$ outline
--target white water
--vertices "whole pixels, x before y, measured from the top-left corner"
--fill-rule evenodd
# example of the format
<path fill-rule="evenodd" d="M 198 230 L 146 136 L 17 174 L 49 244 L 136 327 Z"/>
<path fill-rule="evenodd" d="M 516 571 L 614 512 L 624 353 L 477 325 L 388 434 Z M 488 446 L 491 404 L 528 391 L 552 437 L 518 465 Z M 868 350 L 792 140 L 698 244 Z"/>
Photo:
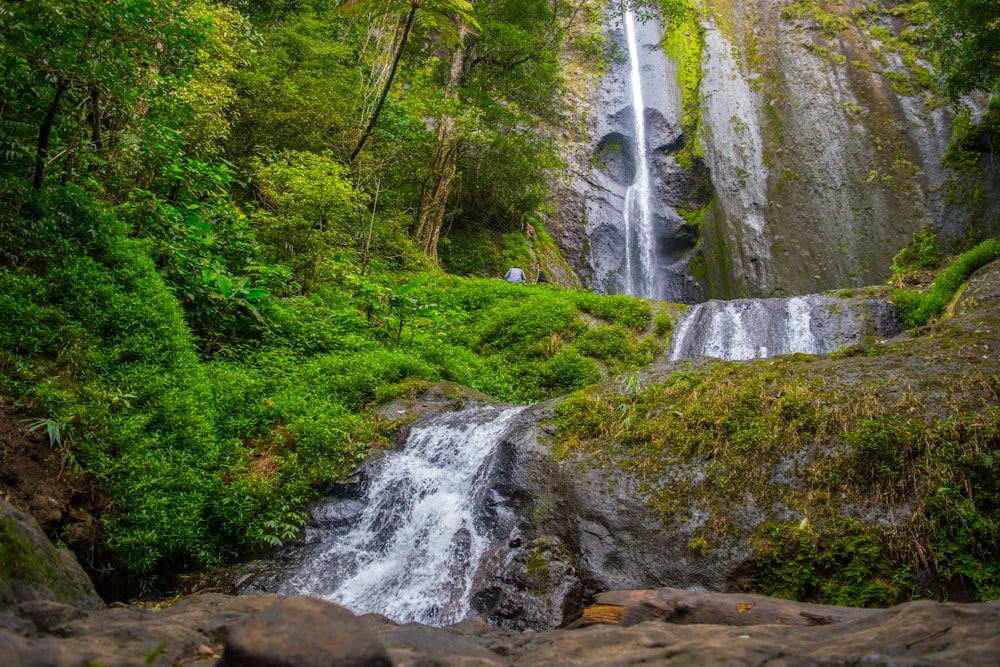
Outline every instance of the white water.
<path fill-rule="evenodd" d="M 463 620 L 470 612 L 469 601 L 474 574 L 491 540 L 482 512 L 490 486 L 486 481 L 495 450 L 522 407 L 487 406 L 438 415 L 435 419 L 414 427 L 403 450 L 386 454 L 374 467 L 364 506 L 348 533 L 333 537 L 281 587 L 281 593 L 315 595 L 344 605 L 357 613 L 379 612 L 398 622 L 417 622 L 441 626 Z"/>
<path fill-rule="evenodd" d="M 786 330 L 788 351 L 796 353 L 817 354 L 822 351 L 812 330 L 812 306 L 808 300 L 800 297 L 789 298 L 786 306 L 787 318 Z"/>
<path fill-rule="evenodd" d="M 626 248 L 627 293 L 643 297 L 653 298 L 655 263 L 654 255 L 652 222 L 650 208 L 650 185 L 645 126 L 645 107 L 643 99 L 640 63 L 635 32 L 635 17 L 630 9 L 625 15 L 625 30 L 629 49 L 630 69 L 630 83 L 634 121 L 635 147 L 635 179 L 626 192 L 624 210 L 624 220 Z M 637 241 L 637 248 L 633 248 L 633 238 Z M 632 267 L 638 264 L 638 271 Z"/>
<path fill-rule="evenodd" d="M 679 323 L 671 339 L 670 359 L 675 360 L 700 356 L 708 356 L 726 360 L 745 360 L 789 353 L 822 354 L 832 352 L 832 344 L 821 344 L 813 330 L 813 308 L 831 309 L 826 299 L 816 302 L 807 297 L 795 297 L 788 299 L 751 299 L 728 301 L 710 301 L 691 307 Z M 853 326 L 850 316 L 844 324 Z"/>

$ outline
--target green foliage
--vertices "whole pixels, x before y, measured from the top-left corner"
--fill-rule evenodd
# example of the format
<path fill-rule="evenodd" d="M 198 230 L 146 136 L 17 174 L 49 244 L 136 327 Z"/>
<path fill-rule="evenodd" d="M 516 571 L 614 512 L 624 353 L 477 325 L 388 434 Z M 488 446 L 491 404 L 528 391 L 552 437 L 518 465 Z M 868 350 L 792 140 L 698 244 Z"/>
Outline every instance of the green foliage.
<path fill-rule="evenodd" d="M 893 259 L 892 266 L 893 276 L 921 269 L 927 269 L 935 267 L 940 259 L 937 235 L 929 229 L 915 234 L 909 246 L 900 251 Z"/>
<path fill-rule="evenodd" d="M 666 336 L 672 331 L 675 323 L 673 317 L 668 313 L 662 310 L 657 312 L 654 318 L 654 330 L 657 336 Z"/>
<path fill-rule="evenodd" d="M 606 361 L 617 359 L 623 360 L 629 357 L 634 347 L 627 330 L 622 325 L 611 325 L 589 329 L 580 335 L 573 343 L 576 348 L 589 356 Z"/>
<path fill-rule="evenodd" d="M 984 154 L 993 154 L 1000 151 L 1000 96 L 995 96 L 990 99 L 986 110 L 978 123 L 974 123 L 968 114 L 961 114 L 955 120 L 951 140 L 942 160 L 942 164 L 961 172 L 978 172 Z"/>
<path fill-rule="evenodd" d="M 913 327 L 926 325 L 931 319 L 939 316 L 950 302 L 964 282 L 979 268 L 1000 257 L 1000 240 L 994 239 L 982 243 L 952 260 L 944 271 L 938 275 L 925 293 L 901 290 L 894 291 L 893 300 L 906 324 Z"/>
<path fill-rule="evenodd" d="M 663 40 L 664 52 L 678 62 L 677 82 L 682 91 L 682 110 L 681 123 L 687 139 L 677 156 L 678 161 L 687 168 L 692 168 L 697 161 L 703 159 L 701 105 L 702 55 L 704 44 L 704 28 L 701 21 L 701 10 L 698 4 L 689 0 L 661 0 L 663 7 L 663 15 L 669 17 Z"/>
<path fill-rule="evenodd" d="M 148 239 L 150 252 L 168 286 L 178 298 L 184 310 L 185 318 L 200 343 L 203 353 L 211 354 L 240 341 L 257 338 L 271 308 L 270 292 L 287 292 L 290 273 L 286 267 L 264 264 L 257 259 L 261 253 L 251 222 L 227 196 L 217 196 L 183 206 L 173 205 L 147 191 L 136 190 L 117 210 L 119 217 L 129 223 L 134 235 Z"/>
<path fill-rule="evenodd" d="M 600 296 L 595 293 L 580 293 L 577 302 L 582 310 L 607 321 L 625 326 L 636 331 L 645 330 L 652 316 L 651 308 L 646 301 L 627 295 L 618 295 Z"/>
<path fill-rule="evenodd" d="M 361 237 L 357 234 L 357 215 L 366 198 L 353 187 L 345 167 L 328 156 L 307 152 L 287 152 L 256 161 L 254 184 L 260 206 L 258 233 L 270 261 L 290 267 L 303 292 L 311 290 L 327 258 L 350 249 L 360 250 Z"/>
<path fill-rule="evenodd" d="M 595 361 L 584 356 L 572 348 L 567 348 L 558 352 L 542 366 L 541 373 L 544 382 L 547 387 L 563 392 L 573 391 L 594 383 L 600 378 L 600 373 Z"/>
<path fill-rule="evenodd" d="M 364 314 L 368 323 L 380 336 L 384 342 L 390 342 L 394 348 L 399 348 L 403 338 L 404 327 L 409 323 L 413 327 L 420 323 L 418 318 L 426 318 L 436 313 L 434 304 L 421 302 L 412 293 L 426 281 L 428 276 L 424 275 L 394 287 L 385 287 L 356 276 L 348 276 L 348 281 L 353 287 L 352 299 Z M 411 332 L 410 343 L 414 339 Z"/>
<path fill-rule="evenodd" d="M 575 319 L 575 310 L 568 300 L 548 291 L 536 290 L 523 300 L 510 302 L 491 310 L 476 326 L 476 344 L 478 348 L 485 351 L 497 350 L 513 351 L 535 348 L 553 332 L 567 332 L 572 330 Z"/>
<path fill-rule="evenodd" d="M 240 161 L 259 152 L 310 151 L 319 154 L 331 149 L 342 156 L 347 151 L 352 127 L 360 123 L 353 105 L 360 85 L 358 61 L 353 44 L 356 38 L 347 22 L 336 12 L 326 10 L 317 3 L 302 3 L 297 11 L 284 13 L 280 22 L 272 20 L 265 23 L 258 38 L 262 43 L 249 59 L 251 66 L 238 70 L 232 79 L 238 96 L 235 105 L 236 116 L 229 153 Z"/>
<path fill-rule="evenodd" d="M 941 66 L 948 94 L 955 97 L 974 90 L 1000 91 L 1000 6 L 991 0 L 930 0 L 929 4 L 937 19 L 934 38 L 934 44 L 940 55 Z"/>
<path fill-rule="evenodd" d="M 895 572 L 875 533 L 857 520 L 838 518 L 818 528 L 806 520 L 796 523 L 782 523 L 762 528 L 769 531 L 755 565 L 753 579 L 755 585 L 764 594 L 786 599 L 815 601 L 823 604 L 874 607 L 891 606 L 909 598 L 909 568 L 904 566 Z"/>

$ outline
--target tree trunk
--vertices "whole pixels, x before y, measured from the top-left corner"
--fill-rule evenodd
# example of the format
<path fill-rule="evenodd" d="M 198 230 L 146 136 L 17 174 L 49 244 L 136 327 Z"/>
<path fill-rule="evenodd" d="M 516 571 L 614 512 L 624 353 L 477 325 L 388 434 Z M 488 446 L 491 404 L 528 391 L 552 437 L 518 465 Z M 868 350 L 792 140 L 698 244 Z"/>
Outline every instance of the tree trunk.
<path fill-rule="evenodd" d="M 413 1 L 410 5 L 410 9 L 406 18 L 399 44 L 394 57 L 390 71 L 370 120 L 347 162 L 353 163 L 369 137 L 377 122 L 386 99 L 391 89 L 398 66 L 407 43 L 409 34 L 420 2 Z"/>
<path fill-rule="evenodd" d="M 92 135 L 91 139 L 96 151 L 101 158 L 105 157 L 105 150 L 102 129 L 102 120 L 99 91 L 96 86 L 92 86 L 90 92 L 89 104 L 90 104 L 90 115 Z"/>
<path fill-rule="evenodd" d="M 433 160 L 421 189 L 421 196 L 415 235 L 422 245 L 424 254 L 436 264 L 438 260 L 437 248 L 453 180 L 457 172 L 457 159 L 459 146 L 454 117 L 446 116 L 440 120 L 437 136 L 437 143 Z M 459 26 L 459 43 L 453 53 L 445 96 L 450 99 L 456 99 L 464 65 L 464 50 L 461 43 L 466 32 L 465 27 Z"/>
<path fill-rule="evenodd" d="M 64 93 L 68 88 L 68 82 L 64 79 L 60 78 L 57 83 L 55 94 L 52 102 L 40 127 L 36 153 L 35 165 L 33 179 L 33 190 L 40 191 L 44 182 L 44 174 L 48 153 L 51 133 L 58 111 L 58 107 Z"/>
<path fill-rule="evenodd" d="M 437 147 L 434 158 L 422 188 L 416 232 L 416 236 L 422 247 L 425 256 L 437 264 L 438 260 L 437 248 L 452 183 L 457 171 L 458 140 L 452 136 L 453 130 L 442 127 L 438 134 Z"/>

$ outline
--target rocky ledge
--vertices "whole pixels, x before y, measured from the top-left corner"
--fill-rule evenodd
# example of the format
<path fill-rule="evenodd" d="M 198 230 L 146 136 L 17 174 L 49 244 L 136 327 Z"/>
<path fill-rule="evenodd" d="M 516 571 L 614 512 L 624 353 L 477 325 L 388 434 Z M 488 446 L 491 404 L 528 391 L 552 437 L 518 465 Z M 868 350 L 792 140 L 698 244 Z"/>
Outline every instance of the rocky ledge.
<path fill-rule="evenodd" d="M 33 518 L 0 500 L 0 662 L 7 667 L 128 667 L 143 665 L 216 665 L 220 667 L 398 667 L 604 665 L 810 665 L 819 664 L 922 665 L 1000 665 L 1000 601 L 972 604 L 917 601 L 887 609 L 869 610 L 796 603 L 752 595 L 695 593 L 671 588 L 603 593 L 564 628 L 535 632 L 496 627 L 474 618 L 442 629 L 416 624 L 399 625 L 379 615 L 358 616 L 338 605 L 308 597 L 284 597 L 267 593 L 233 596 L 211 593 L 193 595 L 157 610 L 142 606 L 103 606 L 73 556 L 49 543 Z"/>
<path fill-rule="evenodd" d="M 257 593 L 244 596 L 198 594 L 159 611 L 133 607 L 86 611 L 53 602 L 26 606 L 21 628 L 0 630 L 0 649 L 9 667 L 128 667 L 140 665 L 217 665 L 221 667 L 445 666 L 661 665 L 812 665 L 816 664 L 917 665 L 1000 665 L 1000 603 L 958 604 L 921 601 L 861 614 L 843 620 L 805 604 L 787 603 L 785 615 L 745 624 L 700 623 L 698 609 L 706 598 L 735 621 L 770 598 L 724 594 L 690 594 L 672 588 L 642 593 L 672 598 L 671 611 L 628 626 L 589 619 L 576 628 L 533 632 L 499 628 L 473 618 L 443 629 L 416 624 L 398 625 L 378 615 L 355 616 L 346 608 L 314 598 Z"/>

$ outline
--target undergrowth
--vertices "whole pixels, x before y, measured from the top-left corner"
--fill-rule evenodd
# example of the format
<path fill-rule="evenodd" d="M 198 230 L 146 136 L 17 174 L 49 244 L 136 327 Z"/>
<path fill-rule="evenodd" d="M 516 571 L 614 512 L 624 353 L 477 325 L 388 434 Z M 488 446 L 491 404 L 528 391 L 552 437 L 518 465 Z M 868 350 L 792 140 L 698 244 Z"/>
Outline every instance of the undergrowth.
<path fill-rule="evenodd" d="M 226 250 L 208 227 L 194 237 L 177 237 L 159 267 L 160 248 L 134 236 L 135 209 L 122 214 L 79 190 L 65 187 L 32 195 L 19 213 L 0 218 L 0 242 L 8 251 L 0 267 L 0 393 L 50 436 L 64 474 L 89 476 L 110 502 L 100 521 L 105 544 L 87 561 L 99 576 L 112 575 L 150 593 L 165 576 L 220 565 L 243 554 L 296 539 L 304 521 L 303 506 L 319 489 L 353 472 L 374 448 L 386 447 L 385 427 L 368 407 L 438 381 L 455 381 L 507 401 L 534 401 L 573 391 L 613 373 L 649 363 L 660 347 L 643 333 L 651 317 L 648 304 L 632 297 L 606 297 L 549 286 L 513 285 L 500 280 L 454 278 L 432 270 L 401 272 L 374 269 L 362 277 L 350 261 L 327 259 L 310 293 L 286 297 L 280 267 L 254 266 L 252 270 L 272 282 L 249 284 L 232 260 L 211 253 Z M 253 250 L 253 233 L 242 230 L 243 252 Z"/>
<path fill-rule="evenodd" d="M 893 294 L 893 300 L 902 318 L 907 325 L 913 327 L 923 326 L 941 314 L 967 279 L 979 268 L 1000 257 L 1000 239 L 993 239 L 984 242 L 952 259 L 947 266 L 933 281 L 926 291 L 895 290 Z"/>

